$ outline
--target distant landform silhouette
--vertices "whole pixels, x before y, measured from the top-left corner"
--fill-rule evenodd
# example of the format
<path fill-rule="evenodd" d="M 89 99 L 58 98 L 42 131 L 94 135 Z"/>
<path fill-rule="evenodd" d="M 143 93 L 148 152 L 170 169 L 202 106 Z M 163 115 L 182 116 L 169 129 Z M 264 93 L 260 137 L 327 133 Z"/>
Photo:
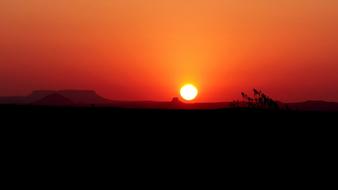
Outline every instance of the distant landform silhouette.
<path fill-rule="evenodd" d="M 77 105 L 106 104 L 110 103 L 111 101 L 100 96 L 94 91 L 90 90 L 62 90 L 58 91 L 44 90 L 36 90 L 38 91 L 33 91 L 30 95 L 21 97 L 0 97 L 0 104 L 19 104 L 42 105 L 49 105 L 53 106 L 58 105 L 62 106 L 67 105 Z"/>
<path fill-rule="evenodd" d="M 189 104 L 182 102 L 179 98 L 175 97 L 170 101 L 166 102 L 148 101 L 116 101 L 110 100 L 99 95 L 94 90 L 62 90 L 58 91 L 46 90 L 38 90 L 32 92 L 30 95 L 26 96 L 0 97 L 0 104 L 26 105 L 39 106 L 59 106 L 63 107 L 68 106 L 87 106 L 110 107 L 130 109 L 196 109 L 200 110 L 221 109 L 231 108 L 231 102 L 203 103 L 193 103 Z M 300 111 L 319 111 L 338 112 L 338 102 L 312 101 L 304 101 L 306 102 L 290 103 L 282 103 L 291 110 Z"/>
<path fill-rule="evenodd" d="M 33 103 L 36 105 L 41 105 L 58 106 L 70 106 L 74 104 L 71 100 L 57 93 L 53 93 L 53 94 L 48 95 L 39 100 Z"/>

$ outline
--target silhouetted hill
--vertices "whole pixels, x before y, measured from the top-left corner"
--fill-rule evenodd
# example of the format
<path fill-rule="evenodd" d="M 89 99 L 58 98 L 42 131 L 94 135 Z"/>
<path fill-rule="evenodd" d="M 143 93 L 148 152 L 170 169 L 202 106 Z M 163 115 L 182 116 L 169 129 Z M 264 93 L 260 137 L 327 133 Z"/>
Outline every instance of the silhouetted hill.
<path fill-rule="evenodd" d="M 57 93 L 57 91 L 47 90 L 37 90 L 35 91 L 34 91 L 29 95 L 26 97 L 26 103 L 31 103 L 41 100 L 41 99 L 46 97 L 52 94 Z"/>
<path fill-rule="evenodd" d="M 89 90 L 61 90 L 59 91 L 33 91 L 33 93 L 29 96 L 28 97 L 28 101 L 30 102 L 34 102 L 47 96 L 52 94 L 57 93 L 70 100 L 75 104 L 106 104 L 110 102 L 110 101 L 98 95 L 95 91 Z"/>
<path fill-rule="evenodd" d="M 92 90 L 62 90 L 57 92 L 59 93 L 59 94 L 69 99 L 75 103 L 78 104 L 107 104 L 111 102 L 111 101 L 100 96 L 94 91 Z"/>
<path fill-rule="evenodd" d="M 42 99 L 32 103 L 34 105 L 52 106 L 69 106 L 75 104 L 72 101 L 65 97 L 57 93 L 52 93 L 54 94 L 47 95 L 47 96 L 42 98 Z"/>
<path fill-rule="evenodd" d="M 52 94 L 57 93 L 57 91 L 45 90 L 37 90 L 35 91 L 34 91 L 30 94 L 27 96 L 22 96 L 4 97 L 0 97 L 0 103 L 3 104 L 28 104 L 36 102 Z"/>
<path fill-rule="evenodd" d="M 72 102 L 72 104 L 83 105 L 90 105 L 94 104 L 97 105 L 108 104 L 113 102 L 100 96 L 94 91 L 90 90 L 62 90 L 58 91 L 46 90 L 35 90 L 37 91 L 33 91 L 30 95 L 26 96 L 18 97 L 0 97 L 0 104 L 34 104 L 37 102 L 41 101 L 48 96 L 58 94 L 66 98 Z"/>

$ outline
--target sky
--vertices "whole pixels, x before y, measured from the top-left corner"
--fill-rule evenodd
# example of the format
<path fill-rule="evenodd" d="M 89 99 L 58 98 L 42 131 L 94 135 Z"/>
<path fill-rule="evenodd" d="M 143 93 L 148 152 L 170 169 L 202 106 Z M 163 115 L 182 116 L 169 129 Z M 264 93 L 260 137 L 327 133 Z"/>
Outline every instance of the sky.
<path fill-rule="evenodd" d="M 282 101 L 290 102 L 306 100 L 317 100 L 338 101 L 338 0 L 333 0 L 156 0 L 0 0 L 0 96 L 27 95 L 33 90 L 42 89 L 91 89 L 108 98 L 122 100 L 146 100 L 165 101 L 179 95 L 180 87 L 187 82 L 197 85 L 200 93 L 197 101 L 229 101 L 239 99 L 242 91 L 248 92 L 253 88 L 260 89 L 273 98 Z"/>

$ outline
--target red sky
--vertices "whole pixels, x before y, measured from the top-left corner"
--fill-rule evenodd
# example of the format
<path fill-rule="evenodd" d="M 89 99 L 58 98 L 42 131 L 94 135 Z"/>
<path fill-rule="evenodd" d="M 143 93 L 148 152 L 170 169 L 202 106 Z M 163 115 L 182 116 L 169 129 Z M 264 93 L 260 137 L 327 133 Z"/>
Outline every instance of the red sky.
<path fill-rule="evenodd" d="M 180 86 L 186 83 L 192 83 L 199 87 L 200 95 L 197 101 L 225 101 L 240 99 L 240 91 L 248 91 L 255 87 L 263 90 L 273 98 L 284 101 L 296 101 L 314 99 L 338 101 L 338 0 L 235 0 L 94 0 L 59 0 L 55 1 L 37 0 L 0 0 L 0 95 L 25 95 L 36 89 L 94 89 L 101 95 L 113 99 L 140 100 L 170 100 L 174 96 L 178 96 Z"/>

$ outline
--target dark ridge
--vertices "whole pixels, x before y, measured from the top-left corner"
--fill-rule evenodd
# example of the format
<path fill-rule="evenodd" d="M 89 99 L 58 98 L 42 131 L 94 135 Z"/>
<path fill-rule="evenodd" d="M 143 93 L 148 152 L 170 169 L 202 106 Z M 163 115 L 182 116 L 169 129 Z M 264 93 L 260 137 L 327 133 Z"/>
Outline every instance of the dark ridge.
<path fill-rule="evenodd" d="M 100 96 L 94 91 L 92 90 L 62 90 L 57 92 L 59 93 L 59 94 L 73 101 L 74 103 L 79 104 L 106 104 L 110 102 L 112 102 L 111 101 Z"/>
<path fill-rule="evenodd" d="M 31 103 L 41 100 L 41 99 L 46 97 L 52 94 L 57 93 L 57 91 L 47 90 L 35 90 L 37 91 L 33 91 L 30 95 L 26 97 L 26 103 Z"/>
<path fill-rule="evenodd" d="M 93 104 L 107 104 L 111 102 L 111 101 L 100 96 L 94 91 L 92 90 L 62 90 L 58 91 L 46 90 L 36 90 L 38 91 L 34 91 L 28 96 L 24 97 L 20 97 L 20 101 L 17 101 L 17 99 L 14 100 L 9 102 L 4 100 L 3 102 L 8 103 L 15 103 L 19 104 L 24 103 L 29 104 L 34 103 L 48 96 L 56 93 L 70 100 L 75 104 L 88 104 L 86 105 Z"/>
<path fill-rule="evenodd" d="M 74 104 L 72 101 L 65 97 L 57 93 L 52 94 L 48 95 L 40 100 L 36 101 L 37 102 L 32 103 L 33 105 L 46 106 L 70 106 Z"/>

